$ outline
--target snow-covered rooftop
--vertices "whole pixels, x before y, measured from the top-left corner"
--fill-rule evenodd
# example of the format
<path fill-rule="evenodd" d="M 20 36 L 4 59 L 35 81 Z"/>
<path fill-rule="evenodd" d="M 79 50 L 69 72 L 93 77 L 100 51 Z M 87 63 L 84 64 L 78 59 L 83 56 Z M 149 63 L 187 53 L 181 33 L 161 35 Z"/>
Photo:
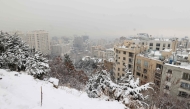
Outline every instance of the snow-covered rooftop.
<path fill-rule="evenodd" d="M 171 52 L 173 50 L 171 49 L 165 49 L 161 51 Z"/>
<path fill-rule="evenodd" d="M 161 52 L 159 51 L 150 51 L 152 52 L 147 52 L 143 54 L 138 54 L 138 56 L 140 56 L 152 59 L 156 60 L 160 60 L 159 59 L 161 56 Z"/>
<path fill-rule="evenodd" d="M 105 50 L 114 51 L 114 48 L 110 48 L 108 49 Z"/>
<path fill-rule="evenodd" d="M 186 62 L 181 62 L 181 65 L 176 65 L 165 63 L 167 65 L 179 68 L 190 70 L 190 64 L 189 64 Z"/>

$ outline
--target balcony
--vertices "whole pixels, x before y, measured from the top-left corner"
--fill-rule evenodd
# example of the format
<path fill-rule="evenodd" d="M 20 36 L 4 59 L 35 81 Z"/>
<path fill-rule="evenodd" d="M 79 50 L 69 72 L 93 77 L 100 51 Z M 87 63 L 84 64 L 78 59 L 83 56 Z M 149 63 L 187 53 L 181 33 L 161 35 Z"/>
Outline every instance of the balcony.
<path fill-rule="evenodd" d="M 143 73 L 147 73 L 147 69 L 145 69 L 144 68 Z"/>
<path fill-rule="evenodd" d="M 155 78 L 160 80 L 161 78 L 161 74 L 157 73 L 155 73 Z"/>
<path fill-rule="evenodd" d="M 134 57 L 134 53 L 129 53 L 129 57 L 133 58 Z"/>
<path fill-rule="evenodd" d="M 133 59 L 129 59 L 128 62 L 132 64 L 133 63 Z"/>

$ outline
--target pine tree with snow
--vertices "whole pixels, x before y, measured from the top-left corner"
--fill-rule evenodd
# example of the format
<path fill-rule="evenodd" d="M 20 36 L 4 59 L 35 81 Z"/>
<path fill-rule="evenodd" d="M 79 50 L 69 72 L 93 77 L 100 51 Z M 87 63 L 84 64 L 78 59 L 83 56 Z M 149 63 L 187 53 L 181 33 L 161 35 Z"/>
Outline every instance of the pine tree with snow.
<path fill-rule="evenodd" d="M 1 32 L 0 35 L 0 67 L 3 68 L 9 69 L 15 71 L 30 71 L 28 72 L 38 78 L 43 77 L 41 76 L 49 71 L 48 61 L 44 58 L 43 57 L 42 53 L 38 52 L 35 52 L 35 54 L 30 54 L 31 50 L 28 45 L 27 45 L 21 40 L 17 34 L 11 35 L 10 34 Z"/>
<path fill-rule="evenodd" d="M 49 72 L 50 68 L 49 67 L 48 60 L 45 58 L 44 58 L 42 53 L 38 51 L 36 51 L 33 56 L 29 57 L 26 63 L 27 65 L 26 71 L 30 74 L 39 79 L 42 79 L 43 75 Z"/>
<path fill-rule="evenodd" d="M 148 97 L 147 96 L 143 96 L 142 91 L 146 90 L 150 88 L 150 83 L 148 83 L 144 85 L 139 86 L 139 79 L 135 80 L 131 72 L 127 71 L 126 76 L 121 79 L 117 84 L 111 81 L 113 80 L 110 79 L 110 75 L 107 71 L 103 70 L 104 71 L 99 71 L 96 75 L 92 76 L 87 83 L 86 87 L 86 91 L 89 97 L 93 98 L 104 97 L 106 96 L 109 100 L 116 100 L 120 101 L 126 105 L 131 105 L 135 102 L 135 106 L 140 107 L 144 105 L 142 104 L 146 104 L 142 101 L 144 100 Z"/>
<path fill-rule="evenodd" d="M 5 33 L 1 32 L 0 37 L 0 43 L 1 47 L 0 47 L 2 51 L 1 50 L 0 56 L 3 69 L 4 68 L 9 68 L 9 69 L 18 71 L 19 70 L 25 70 L 26 64 L 25 66 L 26 60 L 26 59 L 29 55 L 29 47 L 23 42 L 22 41 L 16 34 L 14 35 L 10 35 L 7 33 Z"/>

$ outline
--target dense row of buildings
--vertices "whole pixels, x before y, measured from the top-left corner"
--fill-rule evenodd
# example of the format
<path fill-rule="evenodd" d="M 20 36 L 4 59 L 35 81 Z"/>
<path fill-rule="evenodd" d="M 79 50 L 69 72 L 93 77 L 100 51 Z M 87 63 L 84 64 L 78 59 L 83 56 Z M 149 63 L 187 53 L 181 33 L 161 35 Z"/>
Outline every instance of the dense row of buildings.
<path fill-rule="evenodd" d="M 190 97 L 190 47 L 189 38 L 185 37 L 179 40 L 178 38 L 164 39 L 166 38 L 154 38 L 144 33 L 138 34 L 137 37 L 132 37 L 128 38 L 122 37 L 114 43 L 108 43 L 102 39 L 97 42 L 99 43 L 95 45 L 90 42 L 88 36 L 75 36 L 72 40 L 66 37 L 58 38 L 53 38 L 50 43 L 50 38 L 48 32 L 43 30 L 34 31 L 28 32 L 24 34 L 24 33 L 18 31 L 16 32 L 21 38 L 24 41 L 29 45 L 31 49 L 36 48 L 34 49 L 39 50 L 43 53 L 48 55 L 50 54 L 53 56 L 62 56 L 67 53 L 68 55 L 69 53 L 74 61 L 80 60 L 83 56 L 87 55 L 93 57 L 104 59 L 104 64 L 106 68 L 113 72 L 113 75 L 116 81 L 126 74 L 126 68 L 133 72 L 135 78 L 140 78 L 140 84 L 144 84 L 150 82 L 154 82 L 156 87 L 159 91 L 173 96 L 177 96 L 182 98 L 186 98 Z M 8 32 L 11 34 L 15 34 L 15 32 Z"/>
<path fill-rule="evenodd" d="M 140 38 L 134 38 L 129 40 L 127 39 L 121 43 L 115 45 L 114 48 L 114 55 L 113 70 L 116 81 L 120 79 L 121 77 L 125 75 L 126 71 L 125 72 L 126 68 L 133 72 L 135 78 L 139 78 L 140 80 L 140 84 L 144 84 L 150 82 L 156 83 L 155 84 L 155 88 L 161 92 L 165 94 L 169 94 L 173 96 L 176 96 L 182 98 L 186 97 L 184 98 L 190 97 L 190 53 L 188 47 L 189 39 L 186 37 L 181 40 L 176 39 L 178 38 L 166 39 L 162 39 L 164 38 L 157 39 L 150 37 L 143 37 L 142 39 Z"/>

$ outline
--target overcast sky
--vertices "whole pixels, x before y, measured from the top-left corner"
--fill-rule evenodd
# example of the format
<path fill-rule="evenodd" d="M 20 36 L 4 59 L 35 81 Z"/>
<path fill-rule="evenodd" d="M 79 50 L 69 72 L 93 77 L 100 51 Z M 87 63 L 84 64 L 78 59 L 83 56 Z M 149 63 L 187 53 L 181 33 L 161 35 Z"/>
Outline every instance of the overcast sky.
<path fill-rule="evenodd" d="M 84 35 L 88 35 L 91 37 L 117 37 L 122 36 L 135 35 L 141 32 L 151 34 L 154 36 L 175 36 L 177 37 L 190 36 L 190 0 L 0 0 L 0 30 L 7 31 L 17 30 L 26 31 L 36 30 L 41 29 L 49 31 L 50 36 L 63 36 Z"/>

